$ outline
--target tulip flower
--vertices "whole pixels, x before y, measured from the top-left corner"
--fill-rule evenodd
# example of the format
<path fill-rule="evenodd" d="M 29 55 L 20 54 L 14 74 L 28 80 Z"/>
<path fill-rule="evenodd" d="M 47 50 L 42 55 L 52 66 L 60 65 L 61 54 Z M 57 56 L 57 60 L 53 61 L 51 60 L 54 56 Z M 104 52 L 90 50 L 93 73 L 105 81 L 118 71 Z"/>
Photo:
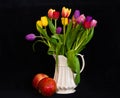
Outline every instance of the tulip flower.
<path fill-rule="evenodd" d="M 89 22 L 93 19 L 92 18 L 91 16 L 87 16 L 86 19 L 87 22 Z"/>
<path fill-rule="evenodd" d="M 77 19 L 76 17 L 76 22 L 79 24 L 84 22 L 85 21 L 85 17 L 83 13 L 82 15 L 80 15 Z"/>
<path fill-rule="evenodd" d="M 95 27 L 97 24 L 97 22 L 94 18 L 91 22 L 91 27 Z"/>
<path fill-rule="evenodd" d="M 42 28 L 42 24 L 41 20 L 39 20 L 35 23 Z"/>
<path fill-rule="evenodd" d="M 31 33 L 25 36 L 25 38 L 26 40 L 31 41 L 35 40 L 36 37 L 35 34 Z"/>
<path fill-rule="evenodd" d="M 54 11 L 53 14 L 53 19 L 58 19 L 60 15 L 61 14 L 57 11 Z"/>
<path fill-rule="evenodd" d="M 61 33 L 62 29 L 61 27 L 57 27 L 56 29 L 56 33 L 59 34 Z"/>
<path fill-rule="evenodd" d="M 74 16 L 72 16 L 72 23 L 75 24 L 76 22 L 76 20 Z"/>
<path fill-rule="evenodd" d="M 48 21 L 46 16 L 42 16 L 41 18 L 42 26 L 46 26 L 45 27 L 48 25 Z"/>
<path fill-rule="evenodd" d="M 65 27 L 68 23 L 68 18 L 62 18 L 64 17 L 61 18 L 62 24 L 63 25 L 65 25 Z"/>
<path fill-rule="evenodd" d="M 53 12 L 55 12 L 55 10 L 53 9 L 49 9 L 48 12 L 48 17 L 52 19 L 53 19 Z"/>
<path fill-rule="evenodd" d="M 89 29 L 91 26 L 91 22 L 85 21 L 83 24 L 84 28 Z"/>
<path fill-rule="evenodd" d="M 83 26 L 87 29 L 91 27 L 92 16 L 91 18 L 91 16 L 87 16 L 84 23 L 83 22 Z"/>
<path fill-rule="evenodd" d="M 62 9 L 62 14 L 61 12 L 62 16 L 62 17 L 67 18 L 70 16 L 71 11 L 72 10 L 64 7 Z"/>
<path fill-rule="evenodd" d="M 80 11 L 79 10 L 75 10 L 74 14 L 74 18 L 78 18 L 80 15 Z"/>

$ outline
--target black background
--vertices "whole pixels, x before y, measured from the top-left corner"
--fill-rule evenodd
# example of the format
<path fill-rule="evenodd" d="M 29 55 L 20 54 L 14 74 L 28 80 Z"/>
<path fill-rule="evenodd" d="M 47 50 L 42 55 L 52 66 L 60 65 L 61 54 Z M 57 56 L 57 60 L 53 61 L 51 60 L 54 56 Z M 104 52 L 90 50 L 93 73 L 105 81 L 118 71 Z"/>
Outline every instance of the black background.
<path fill-rule="evenodd" d="M 54 61 L 53 57 L 47 54 L 47 47 L 40 43 L 36 45 L 37 49 L 35 53 L 33 52 L 32 47 L 33 42 L 29 42 L 25 40 L 25 35 L 29 33 L 33 33 L 38 34 L 36 30 L 35 24 L 38 19 L 43 15 L 45 15 L 49 8 L 54 8 L 60 11 L 63 6 L 70 8 L 73 10 L 78 9 L 86 15 L 90 15 L 98 21 L 97 27 L 95 29 L 95 33 L 93 38 L 87 46 L 82 52 L 85 58 L 86 64 L 84 71 L 81 74 L 81 82 L 76 89 L 77 90 L 74 94 L 64 95 L 59 95 L 55 94 L 53 97 L 59 98 L 64 97 L 69 97 L 74 98 L 72 97 L 89 98 L 119 98 L 119 94 L 120 84 L 119 77 L 120 71 L 119 73 L 120 59 L 120 40 L 119 35 L 120 37 L 119 22 L 119 8 L 120 2 L 116 0 L 112 1 L 98 0 L 100 1 L 92 0 L 0 0 L 0 98 L 38 98 L 43 97 L 37 92 L 35 90 L 32 86 L 32 80 L 34 75 L 40 72 L 46 73 L 51 77 L 53 77 L 54 71 Z"/>

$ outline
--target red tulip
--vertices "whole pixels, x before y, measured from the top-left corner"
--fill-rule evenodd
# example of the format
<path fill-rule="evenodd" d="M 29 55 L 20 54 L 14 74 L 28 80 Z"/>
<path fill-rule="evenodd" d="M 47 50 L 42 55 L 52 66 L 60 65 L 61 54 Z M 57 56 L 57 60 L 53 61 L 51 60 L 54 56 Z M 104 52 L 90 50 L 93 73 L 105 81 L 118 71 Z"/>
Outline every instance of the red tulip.
<path fill-rule="evenodd" d="M 60 15 L 60 12 L 56 11 L 54 11 L 53 14 L 53 19 L 58 19 Z"/>
<path fill-rule="evenodd" d="M 84 28 L 88 29 L 89 28 L 91 27 L 91 22 L 85 21 L 83 24 Z"/>

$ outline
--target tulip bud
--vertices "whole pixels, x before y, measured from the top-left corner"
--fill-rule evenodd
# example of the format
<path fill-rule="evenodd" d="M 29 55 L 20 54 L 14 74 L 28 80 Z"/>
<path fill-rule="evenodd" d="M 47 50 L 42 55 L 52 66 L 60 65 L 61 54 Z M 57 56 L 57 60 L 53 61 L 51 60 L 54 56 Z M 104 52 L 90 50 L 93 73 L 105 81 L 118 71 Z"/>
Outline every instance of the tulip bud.
<path fill-rule="evenodd" d="M 93 19 L 92 18 L 91 16 L 87 16 L 86 19 L 87 22 L 89 22 Z"/>
<path fill-rule="evenodd" d="M 57 27 L 56 29 L 56 33 L 59 34 L 61 33 L 62 29 L 61 27 Z"/>
<path fill-rule="evenodd" d="M 74 18 L 78 18 L 80 15 L 80 11 L 79 10 L 75 10 L 74 14 Z"/>
<path fill-rule="evenodd" d="M 76 20 L 77 23 L 80 24 L 78 23 L 83 23 L 85 21 L 85 17 L 84 14 L 80 15 Z"/>
<path fill-rule="evenodd" d="M 64 7 L 62 9 L 62 14 L 61 12 L 62 16 L 62 17 L 67 18 L 70 16 L 71 11 L 72 10 Z"/>
<path fill-rule="evenodd" d="M 53 12 L 55 12 L 55 10 L 53 9 L 49 9 L 48 12 L 48 17 L 52 19 L 53 17 Z"/>
<path fill-rule="evenodd" d="M 36 37 L 35 34 L 32 33 L 25 36 L 25 38 L 26 40 L 31 41 L 35 40 Z"/>
<path fill-rule="evenodd" d="M 41 17 L 42 26 L 46 26 L 45 27 L 48 25 L 48 21 L 46 16 L 42 16 L 44 17 Z"/>
<path fill-rule="evenodd" d="M 68 18 L 62 18 L 64 17 L 61 18 L 62 24 L 63 25 L 67 25 L 68 23 Z"/>
<path fill-rule="evenodd" d="M 57 11 L 56 11 L 54 12 L 53 13 L 53 19 L 58 19 L 60 15 L 61 14 Z"/>
<path fill-rule="evenodd" d="M 42 28 L 42 22 L 39 20 L 35 23 Z"/>
<path fill-rule="evenodd" d="M 74 16 L 72 16 L 72 20 L 73 24 L 76 23 L 76 20 Z"/>
<path fill-rule="evenodd" d="M 83 24 L 84 28 L 89 29 L 91 26 L 91 22 L 85 21 Z"/>
<path fill-rule="evenodd" d="M 94 18 L 91 22 L 91 27 L 95 27 L 97 24 L 97 22 Z"/>

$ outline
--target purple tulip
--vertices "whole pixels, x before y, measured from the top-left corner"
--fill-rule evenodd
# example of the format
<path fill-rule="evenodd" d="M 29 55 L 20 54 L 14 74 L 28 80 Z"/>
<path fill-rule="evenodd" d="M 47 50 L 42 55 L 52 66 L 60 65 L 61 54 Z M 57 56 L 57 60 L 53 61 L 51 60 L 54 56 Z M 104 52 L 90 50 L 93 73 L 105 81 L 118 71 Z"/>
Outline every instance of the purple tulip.
<path fill-rule="evenodd" d="M 76 18 L 80 16 L 80 11 L 79 10 L 75 10 L 74 14 L 74 18 Z"/>
<path fill-rule="evenodd" d="M 91 16 L 87 16 L 86 19 L 87 22 L 89 22 L 93 19 L 92 18 Z"/>
<path fill-rule="evenodd" d="M 61 33 L 62 29 L 61 27 L 57 27 L 56 29 L 56 33 L 59 34 Z"/>
<path fill-rule="evenodd" d="M 25 38 L 26 40 L 31 41 L 35 40 L 36 37 L 35 34 L 32 33 L 25 36 Z"/>

